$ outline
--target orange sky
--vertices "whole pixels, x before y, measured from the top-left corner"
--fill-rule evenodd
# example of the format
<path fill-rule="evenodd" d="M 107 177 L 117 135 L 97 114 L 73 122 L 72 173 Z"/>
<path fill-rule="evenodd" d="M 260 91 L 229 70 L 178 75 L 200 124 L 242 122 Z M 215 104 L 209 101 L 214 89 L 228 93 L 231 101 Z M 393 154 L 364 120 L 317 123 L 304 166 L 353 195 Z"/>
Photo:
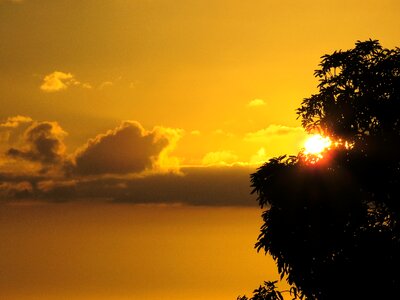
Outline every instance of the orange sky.
<path fill-rule="evenodd" d="M 116 299 L 129 298 L 150 275 L 131 274 L 140 267 L 126 268 L 120 274 L 112 264 L 119 254 L 107 246 L 119 238 L 134 257 L 149 253 L 145 264 L 154 269 L 152 259 L 157 257 L 150 245 L 155 238 L 166 244 L 170 238 L 176 239 L 175 245 L 188 243 L 176 270 L 182 297 L 195 290 L 199 299 L 230 299 L 240 291 L 249 291 L 275 270 L 263 266 L 264 256 L 253 257 L 259 219 L 255 219 L 250 231 L 246 221 L 235 219 L 243 208 L 253 218 L 261 213 L 255 209 L 255 198 L 249 195 L 249 174 L 270 157 L 285 154 L 297 154 L 307 137 L 294 114 L 302 99 L 316 92 L 317 82 L 313 75 L 321 56 L 334 50 L 351 48 L 357 40 L 378 39 L 387 49 L 400 45 L 400 3 L 396 0 L 280 1 L 258 0 L 245 1 L 227 0 L 103 0 L 0 0 L 0 207 L 2 230 L 0 251 L 8 255 L 0 255 L 0 286 L 10 299 L 36 299 L 39 290 L 50 299 L 60 299 L 65 287 L 53 277 L 63 273 L 77 297 L 99 299 L 107 280 L 113 285 L 108 292 Z M 247 262 L 252 263 L 249 273 L 218 289 L 215 284 L 216 277 L 206 278 L 201 261 L 215 265 L 214 275 L 232 274 L 235 264 L 242 273 Z M 194 287 L 183 275 L 195 242 L 212 244 L 214 248 L 205 254 L 195 253 L 199 264 L 189 266 L 198 272 L 202 283 Z M 227 244 L 246 239 L 248 252 L 224 252 L 220 236 L 231 218 L 237 220 L 229 226 L 246 228 L 237 235 L 227 235 Z M 153 217 L 151 207 L 163 218 L 169 217 L 187 231 L 169 231 L 157 236 L 147 231 L 170 223 Z M 56 253 L 67 246 L 67 242 L 74 242 L 71 266 L 58 259 Z M 210 224 L 199 242 L 189 229 L 198 230 L 196 218 L 209 218 Z M 146 299 L 167 299 L 177 294 L 177 284 L 172 291 L 160 289 Z M 127 239 L 139 237 L 138 227 L 143 229 L 142 243 L 148 247 L 138 251 Z M 94 237 L 82 250 L 79 244 L 89 236 L 103 235 L 100 245 Z M 44 266 L 43 248 L 49 253 L 56 267 Z M 80 212 L 67 220 L 61 212 L 72 213 L 71 201 Z M 125 251 L 117 265 L 134 262 Z M 171 271 L 163 264 L 159 276 L 169 278 Z M 97 259 L 89 257 L 94 248 L 102 250 Z M 120 214 L 133 221 L 122 224 L 117 220 Z M 108 269 L 114 277 L 95 277 Z M 81 282 L 76 282 L 69 274 L 74 271 Z M 81 224 L 89 231 L 81 232 L 75 228 Z M 58 238 L 57 231 L 71 238 Z M 80 210 L 80 202 L 91 203 Z M 180 250 L 171 246 L 170 254 Z M 61 217 L 59 221 L 51 219 L 53 215 Z M 167 256 L 159 256 L 164 264 Z M 130 216 L 124 215 L 127 206 Z M 51 232 L 53 221 L 57 223 Z"/>

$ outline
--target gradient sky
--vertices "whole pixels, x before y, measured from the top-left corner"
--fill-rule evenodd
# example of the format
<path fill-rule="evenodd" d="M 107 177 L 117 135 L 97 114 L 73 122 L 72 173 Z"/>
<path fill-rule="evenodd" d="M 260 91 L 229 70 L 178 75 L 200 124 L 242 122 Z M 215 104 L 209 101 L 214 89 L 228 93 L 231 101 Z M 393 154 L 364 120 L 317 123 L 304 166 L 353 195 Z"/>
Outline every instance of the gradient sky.
<path fill-rule="evenodd" d="M 142 299 L 234 299 L 241 291 L 248 293 L 265 279 L 274 279 L 276 272 L 270 259 L 256 254 L 253 248 L 260 222 L 255 198 L 249 195 L 249 174 L 270 157 L 284 154 L 298 154 L 306 137 L 295 112 L 302 99 L 316 92 L 317 82 L 313 75 L 322 55 L 340 49 L 351 49 L 357 40 L 378 39 L 384 47 L 392 48 L 400 44 L 400 3 L 395 0 L 282 1 L 158 0 L 0 0 L 0 243 L 0 288 L 7 299 Z"/>

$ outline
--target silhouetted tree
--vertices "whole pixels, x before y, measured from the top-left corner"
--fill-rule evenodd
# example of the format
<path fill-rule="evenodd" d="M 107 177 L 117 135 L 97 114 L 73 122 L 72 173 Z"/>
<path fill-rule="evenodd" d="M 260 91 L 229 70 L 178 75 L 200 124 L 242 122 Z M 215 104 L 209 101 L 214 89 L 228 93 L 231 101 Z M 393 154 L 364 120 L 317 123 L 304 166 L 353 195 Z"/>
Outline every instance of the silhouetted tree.
<path fill-rule="evenodd" d="M 297 112 L 305 129 L 309 132 L 317 131 L 330 137 L 334 141 L 347 142 L 348 147 L 334 147 L 326 152 L 320 161 L 312 164 L 304 153 L 294 156 L 283 156 L 272 159 L 257 170 L 251 177 L 253 192 L 257 194 L 260 207 L 266 209 L 262 216 L 264 221 L 256 248 L 272 255 L 277 264 L 280 275 L 296 288 L 299 295 L 311 299 L 400 299 L 400 232 L 399 228 L 400 184 L 400 49 L 383 49 L 378 41 L 356 42 L 355 48 L 347 51 L 339 51 L 323 56 L 319 69 L 314 72 L 319 80 L 319 93 L 303 100 Z"/>

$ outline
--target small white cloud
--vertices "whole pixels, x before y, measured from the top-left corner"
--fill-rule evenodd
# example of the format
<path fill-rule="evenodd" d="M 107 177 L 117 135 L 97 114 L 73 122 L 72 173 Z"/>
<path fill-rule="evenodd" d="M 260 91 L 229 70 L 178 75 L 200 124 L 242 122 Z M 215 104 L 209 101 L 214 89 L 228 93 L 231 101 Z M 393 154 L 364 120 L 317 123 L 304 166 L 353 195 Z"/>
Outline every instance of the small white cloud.
<path fill-rule="evenodd" d="M 45 92 L 55 92 L 67 89 L 70 86 L 77 86 L 88 89 L 92 88 L 91 84 L 86 83 L 82 83 L 76 79 L 74 75 L 70 73 L 67 73 L 59 71 L 55 71 L 55 72 L 49 74 L 44 77 L 42 85 L 40 87 L 41 90 Z"/>
<path fill-rule="evenodd" d="M 91 89 L 93 87 L 88 83 L 82 83 L 79 85 L 83 88 L 87 89 Z"/>
<path fill-rule="evenodd" d="M 234 134 L 230 132 L 227 132 L 221 129 L 218 129 L 213 132 L 213 133 L 217 135 L 220 135 L 228 137 L 234 137 Z"/>
<path fill-rule="evenodd" d="M 50 74 L 49 74 L 44 77 L 42 85 L 40 87 L 41 90 L 48 92 L 53 92 L 62 90 L 67 88 L 67 82 L 69 82 L 73 81 L 74 77 L 71 73 L 67 73 L 56 71 Z"/>
<path fill-rule="evenodd" d="M 255 99 L 251 101 L 246 105 L 249 107 L 255 107 L 264 106 L 266 104 L 264 100 L 262 99 Z"/>

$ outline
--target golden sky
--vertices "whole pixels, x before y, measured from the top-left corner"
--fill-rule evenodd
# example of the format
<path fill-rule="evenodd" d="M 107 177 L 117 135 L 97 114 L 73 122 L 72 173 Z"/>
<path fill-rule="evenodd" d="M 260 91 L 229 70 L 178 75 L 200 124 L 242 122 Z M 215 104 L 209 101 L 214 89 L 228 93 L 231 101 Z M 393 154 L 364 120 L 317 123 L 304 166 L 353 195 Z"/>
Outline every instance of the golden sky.
<path fill-rule="evenodd" d="M 1 120 L 20 115 L 39 121 L 56 121 L 67 134 L 64 140 L 70 155 L 89 139 L 116 127 L 126 120 L 135 120 L 148 130 L 160 126 L 179 130 L 179 141 L 173 153 L 183 165 L 200 165 L 209 153 L 217 153 L 228 162 L 254 162 L 261 148 L 265 150 L 263 159 L 286 152 L 296 153 L 304 137 L 298 129 L 299 123 L 294 112 L 301 100 L 315 91 L 316 81 L 312 75 L 321 55 L 353 46 L 355 41 L 371 38 L 379 39 L 385 47 L 395 47 L 399 34 L 399 4 L 395 1 L 250 1 L 175 1 L 66 1 L 23 0 L 19 1 L 1 1 L 0 14 L 1 59 Z"/>
<path fill-rule="evenodd" d="M 110 280 L 115 286 L 108 292 L 120 300 L 141 286 L 132 285 L 131 278 L 148 278 L 150 273 L 134 275 L 126 268 L 121 272 L 102 260 L 114 260 L 119 256 L 106 246 L 96 260 L 89 255 L 98 245 L 97 240 L 81 250 L 78 245 L 88 235 L 101 234 L 102 220 L 110 214 L 100 249 L 120 238 L 129 247 L 128 236 L 139 236 L 138 228 L 143 228 L 143 245 L 150 247 L 152 239 L 176 239 L 176 244 L 188 243 L 176 280 L 183 280 L 183 266 L 189 262 L 191 247 L 198 240 L 187 232 L 167 232 L 161 236 L 148 233 L 155 226 L 164 226 L 160 220 L 149 217 L 152 205 L 181 225 L 196 230 L 195 218 L 206 218 L 215 210 L 221 212 L 219 221 L 210 221 L 210 242 L 204 234 L 199 242 L 214 245 L 208 254 L 195 253 L 198 260 L 216 260 L 216 276 L 234 272 L 232 261 L 237 260 L 238 271 L 269 275 L 270 270 L 255 260 L 251 271 L 243 269 L 245 261 L 251 261 L 257 228 L 230 237 L 232 243 L 243 237 L 248 245 L 248 254 L 236 253 L 237 258 L 228 262 L 219 242 L 220 227 L 245 207 L 252 216 L 257 215 L 254 198 L 249 195 L 249 174 L 270 157 L 285 154 L 297 154 L 306 137 L 295 112 L 302 99 L 316 92 L 317 80 L 312 76 L 322 55 L 340 49 L 351 49 L 357 40 L 378 39 L 387 49 L 400 45 L 400 2 L 396 0 L 281 1 L 259 0 L 242 1 L 230 0 L 0 0 L 0 209 L 4 226 L 10 226 L 0 238 L 3 245 L 12 242 L 8 248 L 0 247 L 11 256 L 0 255 L 0 286 L 7 291 L 9 299 L 23 299 L 36 291 L 48 291 L 49 299 L 60 299 L 63 289 L 61 281 L 51 281 L 54 274 L 76 271 L 81 282 L 75 284 L 76 298 L 99 299 L 100 285 Z M 247 280 L 218 289 L 212 285 L 216 277 L 206 278 L 200 261 L 191 272 L 198 269 L 204 285 L 211 284 L 210 289 L 187 280 L 182 283 L 182 297 L 186 297 L 185 291 L 197 291 L 199 299 L 233 299 L 229 291 L 234 285 L 247 292 L 252 288 Z M 55 228 L 72 239 L 62 240 L 47 231 L 52 225 L 51 214 L 62 216 L 62 208 L 72 212 L 70 203 L 89 202 L 79 215 L 61 219 Z M 40 247 L 47 249 L 57 264 L 52 270 L 50 265 L 33 285 L 25 284 L 38 274 L 44 260 Z M 71 267 L 54 256 L 69 242 L 74 242 Z M 133 224 L 119 224 L 117 216 L 128 206 Z M 157 290 L 151 299 L 167 299 L 178 290 Z M 73 226 L 94 219 L 95 226 L 82 233 Z M 118 285 L 132 286 L 125 296 L 116 292 Z M 114 279 L 107 276 L 91 280 L 108 267 Z M 168 261 L 168 254 L 179 250 L 172 248 L 156 259 Z M 250 275 L 255 288 L 264 277 Z M 141 257 L 143 251 L 132 247 L 132 257 Z M 167 265 L 162 265 L 160 276 L 169 276 Z M 179 210 L 167 210 L 171 206 L 187 212 L 184 219 Z M 115 208 L 107 210 L 104 202 L 112 202 Z M 112 237 L 112 224 L 116 225 L 117 237 Z M 88 256 L 80 274 L 79 264 Z M 238 221 L 230 226 L 247 226 Z M 150 257 L 155 259 L 158 254 L 150 251 Z M 144 215 L 153 220 L 149 226 Z M 89 210 L 92 205 L 99 213 Z"/>

